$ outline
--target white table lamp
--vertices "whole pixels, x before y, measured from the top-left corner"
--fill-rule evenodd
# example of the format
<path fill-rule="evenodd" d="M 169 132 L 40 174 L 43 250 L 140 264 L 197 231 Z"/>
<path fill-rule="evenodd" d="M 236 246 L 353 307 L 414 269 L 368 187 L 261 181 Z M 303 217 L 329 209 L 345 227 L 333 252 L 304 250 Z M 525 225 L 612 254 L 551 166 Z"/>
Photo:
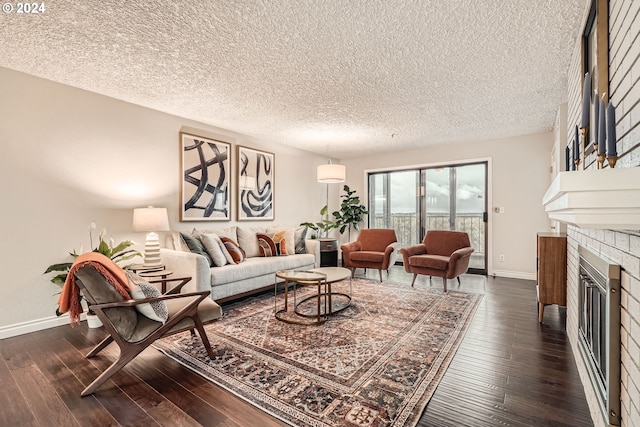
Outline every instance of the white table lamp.
<path fill-rule="evenodd" d="M 144 267 L 152 267 L 161 265 L 160 250 L 160 245 L 157 231 L 170 231 L 167 212 L 167 208 L 160 208 L 148 207 L 146 208 L 138 208 L 134 209 L 133 218 L 133 231 L 140 232 L 149 232 L 146 236 L 144 255 Z"/>

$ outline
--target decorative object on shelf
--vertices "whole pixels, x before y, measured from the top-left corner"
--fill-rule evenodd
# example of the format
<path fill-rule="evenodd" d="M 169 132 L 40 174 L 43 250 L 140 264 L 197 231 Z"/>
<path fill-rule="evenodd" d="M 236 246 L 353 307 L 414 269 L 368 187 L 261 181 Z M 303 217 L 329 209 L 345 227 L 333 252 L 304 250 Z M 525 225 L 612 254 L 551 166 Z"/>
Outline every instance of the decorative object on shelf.
<path fill-rule="evenodd" d="M 582 169 L 585 170 L 586 158 L 586 149 L 588 144 L 587 140 L 590 120 L 591 98 L 591 76 L 589 72 L 587 72 L 584 77 L 583 96 L 582 113 L 581 124 L 579 129 L 580 137 L 578 147 L 579 161 L 582 165 Z"/>
<path fill-rule="evenodd" d="M 274 220 L 274 199 L 275 157 L 273 153 L 263 151 L 241 146 L 238 146 L 238 174 L 239 178 L 238 193 L 238 220 Z"/>
<path fill-rule="evenodd" d="M 606 110 L 607 141 L 607 160 L 610 167 L 614 168 L 618 158 L 616 144 L 617 140 L 616 135 L 616 126 L 615 109 L 614 104 L 610 102 Z"/>
<path fill-rule="evenodd" d="M 108 245 L 104 239 L 107 233 L 104 227 L 99 234 L 99 240 L 97 246 L 91 251 L 103 254 L 118 264 L 132 259 L 141 255 L 138 251 L 129 249 L 134 243 L 127 239 L 116 246 L 112 237 Z M 44 274 L 59 272 L 49 280 L 58 286 L 63 286 L 73 262 L 65 262 L 63 263 L 53 264 L 48 267 Z M 93 233 L 96 229 L 96 225 L 93 221 L 88 228 L 90 242 L 90 246 L 93 247 Z M 84 252 L 81 244 L 79 251 L 74 250 L 68 254 L 74 259 Z M 57 307 L 55 315 L 61 315 Z M 88 314 L 93 314 L 89 306 Z"/>
<path fill-rule="evenodd" d="M 604 162 L 606 155 L 606 137 L 605 116 L 604 99 L 605 93 L 602 98 L 597 98 L 594 102 L 594 106 L 599 105 L 598 109 L 597 126 L 597 145 L 598 149 L 597 160 L 598 164 L 597 168 L 601 170 L 604 166 Z"/>
<path fill-rule="evenodd" d="M 584 78 L 583 90 L 582 111 L 581 128 L 588 128 L 590 119 L 589 112 L 590 114 L 591 92 L 591 77 L 589 72 L 586 72 Z"/>
<path fill-rule="evenodd" d="M 134 209 L 133 218 L 133 231 L 140 232 L 147 232 L 145 243 L 144 256 L 144 267 L 152 267 L 161 265 L 160 250 L 160 245 L 157 231 L 170 231 L 167 212 L 167 208 L 155 208 L 150 206 L 146 208 L 138 208 Z"/>
<path fill-rule="evenodd" d="M 229 200 L 230 172 L 231 170 L 230 157 L 231 144 L 182 132 L 180 136 L 181 146 L 181 221 L 227 221 L 231 219 L 230 213 Z"/>

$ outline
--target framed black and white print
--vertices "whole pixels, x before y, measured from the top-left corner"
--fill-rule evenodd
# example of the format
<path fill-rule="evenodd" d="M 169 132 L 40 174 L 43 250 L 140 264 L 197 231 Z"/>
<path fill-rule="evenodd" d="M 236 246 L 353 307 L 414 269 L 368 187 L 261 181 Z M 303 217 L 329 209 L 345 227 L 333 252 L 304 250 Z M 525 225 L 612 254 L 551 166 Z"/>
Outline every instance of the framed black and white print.
<path fill-rule="evenodd" d="M 181 221 L 227 221 L 231 220 L 230 207 L 231 145 L 228 143 L 181 132 L 180 136 L 181 150 Z"/>
<path fill-rule="evenodd" d="M 274 191 L 275 161 L 274 154 L 238 145 L 238 220 L 274 220 Z"/>

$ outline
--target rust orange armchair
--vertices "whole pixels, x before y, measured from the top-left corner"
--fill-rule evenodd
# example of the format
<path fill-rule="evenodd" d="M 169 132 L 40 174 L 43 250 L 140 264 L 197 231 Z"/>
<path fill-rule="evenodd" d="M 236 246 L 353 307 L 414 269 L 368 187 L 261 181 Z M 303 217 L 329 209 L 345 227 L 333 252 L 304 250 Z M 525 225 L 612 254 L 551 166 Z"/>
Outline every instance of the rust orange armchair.
<path fill-rule="evenodd" d="M 380 280 L 382 282 L 382 270 L 387 270 L 394 263 L 397 256 L 397 238 L 394 229 L 362 229 L 356 241 L 341 245 L 341 249 L 343 254 L 344 266 L 352 270 L 352 278 L 357 268 L 369 268 L 379 270 Z"/>
<path fill-rule="evenodd" d="M 459 285 L 460 281 L 459 276 L 467 271 L 471 255 L 474 250 L 471 246 L 468 234 L 464 232 L 441 230 L 428 230 L 422 244 L 399 249 L 403 257 L 404 268 L 406 272 L 413 273 L 412 287 L 418 274 L 439 277 L 443 277 L 444 292 L 447 292 L 447 279 L 457 278 Z"/>

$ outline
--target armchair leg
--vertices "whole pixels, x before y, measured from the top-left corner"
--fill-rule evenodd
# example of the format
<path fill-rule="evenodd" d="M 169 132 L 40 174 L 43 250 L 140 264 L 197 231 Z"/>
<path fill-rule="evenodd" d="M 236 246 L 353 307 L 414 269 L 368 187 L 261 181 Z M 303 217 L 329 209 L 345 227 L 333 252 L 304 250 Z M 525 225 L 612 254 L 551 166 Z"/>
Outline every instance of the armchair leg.
<path fill-rule="evenodd" d="M 82 391 L 81 396 L 83 397 L 91 394 L 108 380 L 108 379 L 122 368 L 148 346 L 146 345 L 138 345 L 122 349 L 119 358 L 111 365 L 88 386 Z"/>
<path fill-rule="evenodd" d="M 213 352 L 209 341 L 205 331 L 202 323 L 197 313 L 192 318 L 200 336 L 204 346 L 210 359 L 214 358 Z"/>
<path fill-rule="evenodd" d="M 457 276 L 458 285 L 460 286 L 461 285 L 460 276 Z"/>
<path fill-rule="evenodd" d="M 414 285 L 414 283 L 417 277 L 417 274 L 414 274 L 413 277 L 411 284 L 412 288 Z"/>
<path fill-rule="evenodd" d="M 111 335 L 110 335 L 105 338 L 90 351 L 85 357 L 88 358 L 94 357 L 96 355 L 102 350 L 107 347 L 110 343 L 114 341 L 114 340 Z"/>
<path fill-rule="evenodd" d="M 351 278 L 353 279 L 355 275 L 355 272 L 356 268 L 352 267 L 351 270 Z"/>
<path fill-rule="evenodd" d="M 447 280 L 444 276 L 443 279 L 444 292 L 446 293 L 447 291 Z"/>
<path fill-rule="evenodd" d="M 382 270 L 379 270 L 379 275 L 380 281 L 382 284 Z"/>

